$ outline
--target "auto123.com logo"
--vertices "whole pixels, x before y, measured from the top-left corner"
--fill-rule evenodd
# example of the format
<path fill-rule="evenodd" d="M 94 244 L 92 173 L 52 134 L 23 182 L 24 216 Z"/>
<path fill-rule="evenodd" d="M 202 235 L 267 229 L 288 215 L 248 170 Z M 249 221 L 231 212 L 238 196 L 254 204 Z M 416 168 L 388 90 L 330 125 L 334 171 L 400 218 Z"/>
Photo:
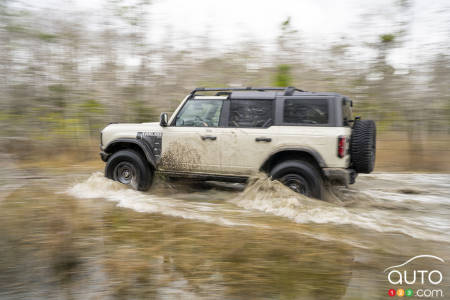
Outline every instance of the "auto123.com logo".
<path fill-rule="evenodd" d="M 428 269 L 411 267 L 413 261 L 420 259 L 429 259 L 445 263 L 443 259 L 439 257 L 431 255 L 419 255 L 410 259 L 399 265 L 392 266 L 385 269 L 384 271 L 390 284 L 396 287 L 388 289 L 388 295 L 392 297 L 396 296 L 401 297 L 405 296 L 407 297 L 430 298 L 444 298 L 444 292 L 439 287 L 443 280 L 443 274 L 439 269 L 435 268 Z"/>

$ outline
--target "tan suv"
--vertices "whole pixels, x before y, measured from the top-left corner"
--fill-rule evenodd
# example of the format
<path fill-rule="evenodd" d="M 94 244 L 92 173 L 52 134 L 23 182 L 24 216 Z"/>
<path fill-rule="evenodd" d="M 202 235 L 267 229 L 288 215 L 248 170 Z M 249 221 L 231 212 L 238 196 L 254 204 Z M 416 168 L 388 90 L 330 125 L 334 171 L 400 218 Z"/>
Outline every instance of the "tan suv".
<path fill-rule="evenodd" d="M 373 169 L 375 160 L 376 130 L 374 121 L 352 118 L 352 101 L 344 96 L 334 93 L 306 92 L 292 87 L 284 88 L 196 88 L 184 99 L 169 119 L 167 113 L 162 113 L 160 123 L 120 124 L 109 124 L 101 133 L 101 157 L 106 163 L 105 176 L 131 186 L 138 190 L 149 190 L 155 171 L 170 177 L 182 177 L 197 180 L 244 182 L 251 176 L 262 171 L 299 193 L 321 199 L 324 180 L 345 185 L 353 183 L 358 173 L 370 173 Z"/>

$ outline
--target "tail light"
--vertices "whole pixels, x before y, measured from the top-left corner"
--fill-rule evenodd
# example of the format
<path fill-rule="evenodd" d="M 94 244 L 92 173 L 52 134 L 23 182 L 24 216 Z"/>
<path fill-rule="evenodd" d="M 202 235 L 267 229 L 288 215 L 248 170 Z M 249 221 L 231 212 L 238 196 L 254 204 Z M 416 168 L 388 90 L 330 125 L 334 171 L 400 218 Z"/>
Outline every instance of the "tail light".
<path fill-rule="evenodd" d="M 346 137 L 344 136 L 339 136 L 338 139 L 337 149 L 337 153 L 339 158 L 343 158 L 345 155 L 346 141 Z"/>

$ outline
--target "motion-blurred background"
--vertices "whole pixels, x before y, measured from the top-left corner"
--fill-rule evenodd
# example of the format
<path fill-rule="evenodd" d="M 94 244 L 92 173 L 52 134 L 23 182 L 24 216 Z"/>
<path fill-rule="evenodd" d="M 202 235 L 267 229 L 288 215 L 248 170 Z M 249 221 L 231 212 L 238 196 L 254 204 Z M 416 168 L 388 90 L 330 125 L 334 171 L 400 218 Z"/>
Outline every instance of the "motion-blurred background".
<path fill-rule="evenodd" d="M 346 95 L 354 100 L 356 115 L 377 120 L 378 129 L 378 147 L 377 170 L 450 171 L 450 3 L 446 1 L 415 1 L 373 0 L 369 1 L 295 0 L 266 1 L 148 0 L 80 0 L 64 1 L 0 0 L 0 136 L 8 151 L 14 152 L 24 159 L 67 159 L 78 161 L 97 158 L 99 130 L 110 122 L 155 122 L 162 111 L 172 112 L 187 92 L 196 87 L 275 86 L 293 86 L 310 91 L 335 91 Z"/>

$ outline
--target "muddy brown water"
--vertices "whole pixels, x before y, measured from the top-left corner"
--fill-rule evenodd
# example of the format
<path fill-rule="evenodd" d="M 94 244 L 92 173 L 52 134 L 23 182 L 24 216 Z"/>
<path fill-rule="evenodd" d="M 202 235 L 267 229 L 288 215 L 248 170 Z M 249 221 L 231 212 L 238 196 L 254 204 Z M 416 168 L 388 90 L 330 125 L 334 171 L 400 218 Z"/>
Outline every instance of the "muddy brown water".
<path fill-rule="evenodd" d="M 349 188 L 327 188 L 327 202 L 300 196 L 261 175 L 251 180 L 248 185 L 212 183 L 194 184 L 158 180 L 149 192 L 137 192 L 105 178 L 100 170 L 91 167 L 71 166 L 67 168 L 23 169 L 4 156 L 0 177 L 0 299 L 386 299 L 390 288 L 441 289 L 445 296 L 440 299 L 449 299 L 450 221 L 450 174 L 408 174 L 376 173 L 359 177 L 357 183 Z M 425 254 L 441 257 L 445 263 L 430 259 L 416 260 L 417 267 L 439 269 L 445 277 L 439 285 L 394 285 L 388 282 L 385 268 L 398 265 L 415 256 Z"/>

